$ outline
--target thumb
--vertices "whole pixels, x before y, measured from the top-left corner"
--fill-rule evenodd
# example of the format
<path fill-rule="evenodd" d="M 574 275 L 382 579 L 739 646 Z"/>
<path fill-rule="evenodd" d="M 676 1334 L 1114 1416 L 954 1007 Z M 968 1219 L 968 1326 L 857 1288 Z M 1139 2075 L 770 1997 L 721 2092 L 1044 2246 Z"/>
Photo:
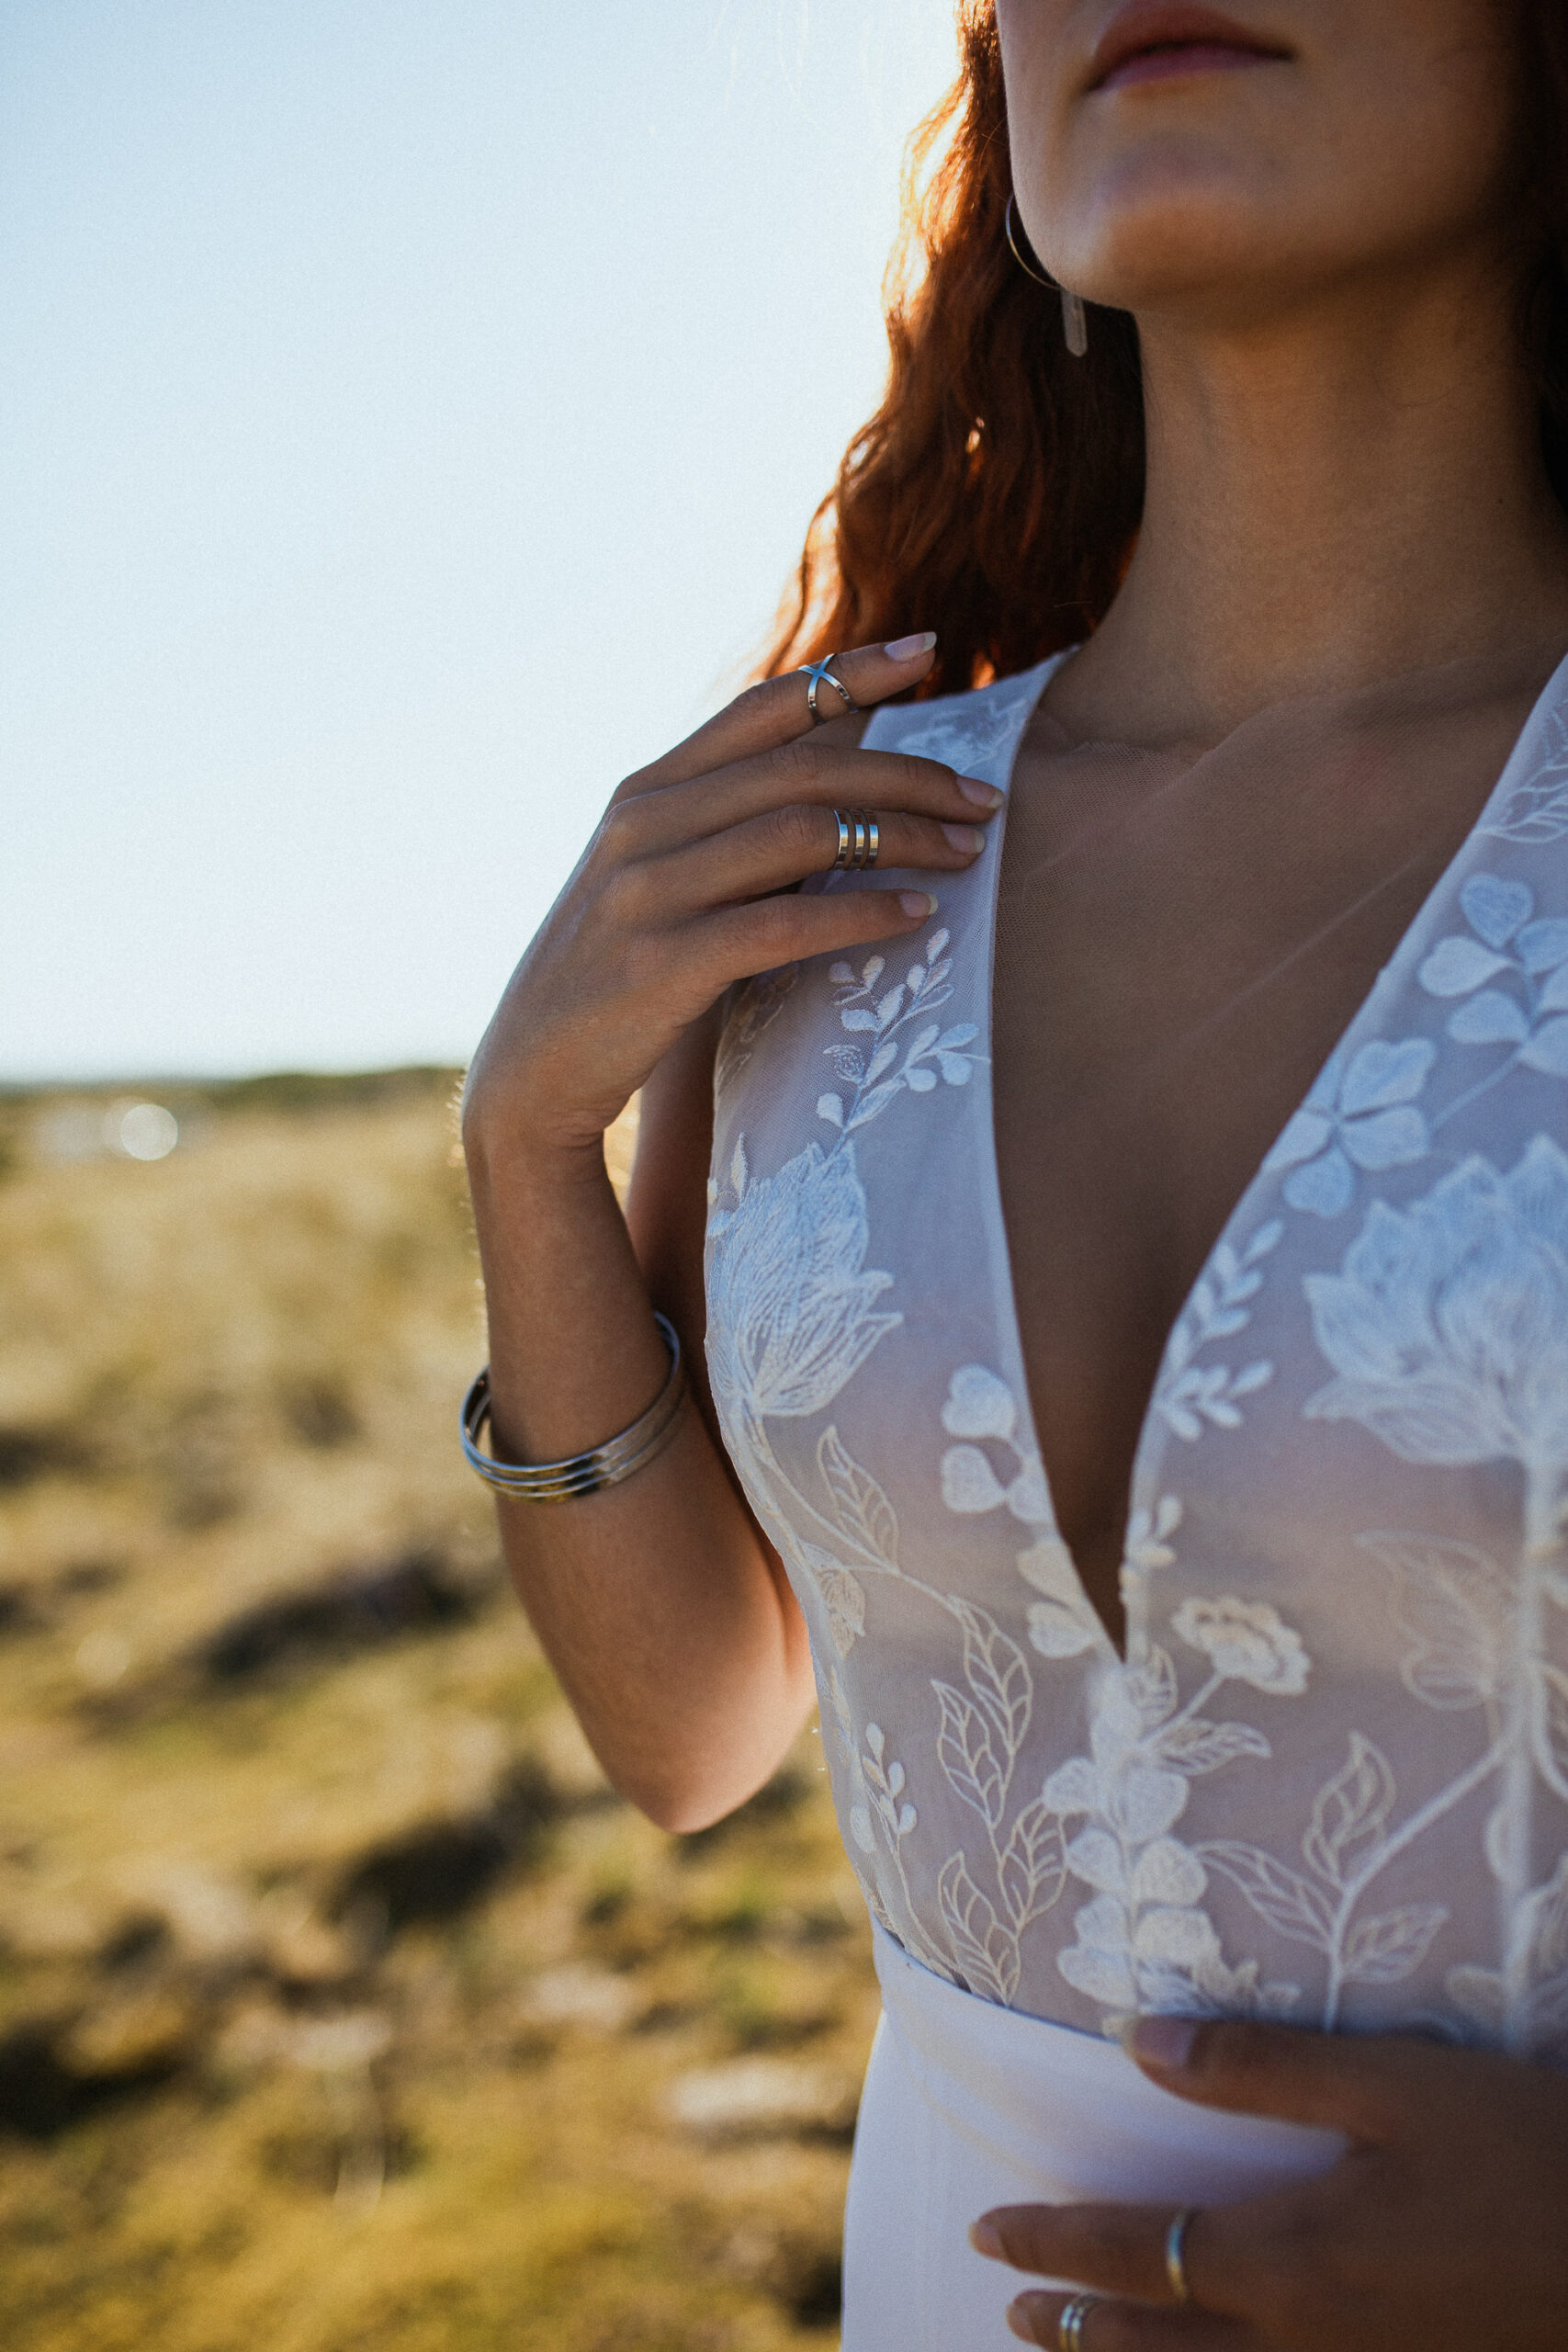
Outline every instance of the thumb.
<path fill-rule="evenodd" d="M 1173 2016 L 1151 2016 L 1131 2020 L 1122 2041 L 1126 2052 L 1158 2086 L 1197 2104 L 1345 2131 L 1357 2140 L 1382 2144 L 1397 2135 L 1400 2105 L 1398 2053 L 1379 2038 L 1344 2036 L 1248 2020 L 1203 2022 Z"/>

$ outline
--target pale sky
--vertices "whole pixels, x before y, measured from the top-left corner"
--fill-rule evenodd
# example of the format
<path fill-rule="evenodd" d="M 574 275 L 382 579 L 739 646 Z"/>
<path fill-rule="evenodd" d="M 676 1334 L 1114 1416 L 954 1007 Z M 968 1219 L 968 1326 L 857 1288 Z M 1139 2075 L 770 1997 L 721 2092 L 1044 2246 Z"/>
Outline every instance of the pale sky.
<path fill-rule="evenodd" d="M 0 0 L 0 1080 L 202 1074 L 465 1059 L 513 963 L 568 873 L 613 785 L 720 701 L 763 634 L 811 510 L 883 377 L 879 282 L 895 228 L 901 146 L 955 65 L 949 0 Z"/>

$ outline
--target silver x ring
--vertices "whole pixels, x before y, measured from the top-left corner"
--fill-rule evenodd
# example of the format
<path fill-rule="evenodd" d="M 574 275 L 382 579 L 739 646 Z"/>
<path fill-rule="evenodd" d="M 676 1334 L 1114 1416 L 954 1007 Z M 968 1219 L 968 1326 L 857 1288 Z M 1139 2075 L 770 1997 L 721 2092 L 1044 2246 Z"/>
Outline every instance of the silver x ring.
<path fill-rule="evenodd" d="M 808 662 L 800 666 L 798 673 L 807 676 L 807 707 L 814 724 L 826 724 L 829 715 L 818 708 L 818 696 L 820 684 L 824 682 L 832 686 L 840 697 L 844 707 L 843 715 L 858 715 L 861 707 L 853 700 L 840 680 L 833 673 L 829 665 L 837 655 L 829 655 L 820 662 Z"/>

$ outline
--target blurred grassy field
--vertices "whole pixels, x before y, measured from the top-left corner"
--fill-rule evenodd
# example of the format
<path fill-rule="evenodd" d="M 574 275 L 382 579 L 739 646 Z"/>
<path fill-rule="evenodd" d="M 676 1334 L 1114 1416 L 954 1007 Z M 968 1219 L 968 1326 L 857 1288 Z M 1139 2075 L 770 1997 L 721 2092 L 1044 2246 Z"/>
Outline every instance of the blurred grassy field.
<path fill-rule="evenodd" d="M 447 1072 L 367 1079 L 154 1091 L 181 1119 L 180 1148 L 150 1164 L 96 1148 L 120 1113 L 107 1095 L 0 1099 L 0 2341 L 15 2352 L 780 2352 L 836 2345 L 840 2218 L 855 2093 L 876 2010 L 863 1912 L 838 1846 L 815 1733 L 741 1815 L 698 1838 L 662 1836 L 612 1797 L 500 1577 L 486 1498 L 456 1452 L 455 1407 L 483 1345 Z"/>

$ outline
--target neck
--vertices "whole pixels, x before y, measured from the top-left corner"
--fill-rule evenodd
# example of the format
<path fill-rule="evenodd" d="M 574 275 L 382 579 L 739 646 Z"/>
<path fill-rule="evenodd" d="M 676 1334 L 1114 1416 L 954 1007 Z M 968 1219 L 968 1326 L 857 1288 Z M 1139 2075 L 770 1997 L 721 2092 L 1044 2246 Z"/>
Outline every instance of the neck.
<path fill-rule="evenodd" d="M 1063 718 L 1099 732 L 1095 713 L 1112 710 L 1119 737 L 1154 741 L 1222 733 L 1269 701 L 1356 689 L 1408 670 L 1554 638 L 1568 646 L 1568 524 L 1543 471 L 1535 397 L 1517 358 L 1504 272 L 1472 266 L 1430 283 L 1343 291 L 1263 324 L 1193 333 L 1167 319 L 1140 320 L 1147 424 L 1147 489 L 1144 521 L 1129 573 L 1109 616 L 1063 680 Z"/>

